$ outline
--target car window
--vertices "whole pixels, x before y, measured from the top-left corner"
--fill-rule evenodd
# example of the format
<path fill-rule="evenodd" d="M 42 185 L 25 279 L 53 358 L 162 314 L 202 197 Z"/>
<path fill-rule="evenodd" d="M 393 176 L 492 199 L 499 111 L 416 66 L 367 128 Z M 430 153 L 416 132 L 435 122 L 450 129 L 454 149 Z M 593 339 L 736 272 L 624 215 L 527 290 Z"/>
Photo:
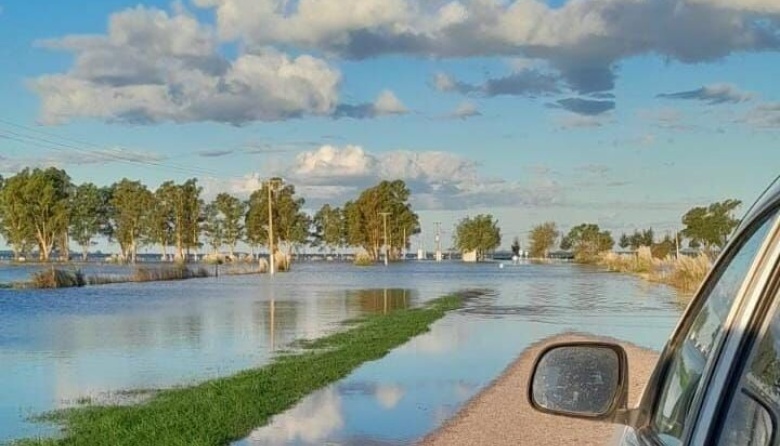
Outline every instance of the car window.
<path fill-rule="evenodd" d="M 726 266 L 722 267 L 715 284 L 711 287 L 704 303 L 700 308 L 682 341 L 673 352 L 666 377 L 661 387 L 660 397 L 657 401 L 651 423 L 651 430 L 665 445 L 676 445 L 680 444 L 688 416 L 704 370 L 720 344 L 724 333 L 723 326 L 740 287 L 746 277 L 763 241 L 769 232 L 774 218 L 771 218 L 759 227 L 739 249 Z"/>
<path fill-rule="evenodd" d="M 780 306 L 776 305 L 769 317 L 768 326 L 760 337 L 749 357 L 748 364 L 739 380 L 739 389 L 731 403 L 719 442 L 720 445 L 770 445 L 776 429 L 776 418 L 780 410 Z"/>

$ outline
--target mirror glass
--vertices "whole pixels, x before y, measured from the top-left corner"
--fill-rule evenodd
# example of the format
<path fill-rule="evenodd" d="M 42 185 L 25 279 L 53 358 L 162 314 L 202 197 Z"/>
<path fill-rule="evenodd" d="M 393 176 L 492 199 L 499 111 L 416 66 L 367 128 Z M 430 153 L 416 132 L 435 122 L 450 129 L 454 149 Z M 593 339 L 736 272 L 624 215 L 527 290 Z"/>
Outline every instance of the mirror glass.
<path fill-rule="evenodd" d="M 588 416 L 597 416 L 607 414 L 613 401 L 617 395 L 620 377 L 620 360 L 618 354 L 613 349 L 601 346 L 562 346 L 548 351 L 538 363 L 532 385 L 532 396 L 536 405 L 549 411 Z"/>

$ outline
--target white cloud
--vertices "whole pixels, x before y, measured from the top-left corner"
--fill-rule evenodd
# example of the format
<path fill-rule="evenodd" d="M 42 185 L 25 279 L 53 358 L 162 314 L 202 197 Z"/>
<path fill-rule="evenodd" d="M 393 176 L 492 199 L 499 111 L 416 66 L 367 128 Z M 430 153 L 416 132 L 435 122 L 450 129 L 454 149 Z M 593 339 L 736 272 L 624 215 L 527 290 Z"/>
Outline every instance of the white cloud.
<path fill-rule="evenodd" d="M 558 130 L 583 129 L 603 127 L 610 121 L 603 116 L 584 115 L 572 113 L 566 113 L 566 114 L 558 118 L 557 119 Z"/>
<path fill-rule="evenodd" d="M 542 60 L 559 73 L 576 92 L 587 93 L 612 90 L 615 77 L 614 67 L 621 60 L 638 55 L 653 54 L 687 63 L 712 61 L 736 52 L 780 49 L 777 17 L 768 21 L 757 20 L 756 14 L 780 14 L 778 3 L 774 0 L 569 0 L 561 6 L 552 6 L 541 0 L 472 0 L 431 2 L 427 0 L 301 0 L 297 3 L 280 0 L 198 0 L 198 5 L 216 8 L 218 30 L 223 39 L 242 38 L 251 45 L 283 44 L 313 49 L 354 59 L 368 58 L 386 54 L 406 54 L 437 57 L 516 56 Z"/>
<path fill-rule="evenodd" d="M 692 90 L 658 95 L 659 98 L 686 100 L 697 100 L 706 102 L 713 105 L 728 103 L 738 103 L 752 100 L 754 95 L 751 93 L 742 91 L 736 86 L 729 84 L 713 84 Z"/>
<path fill-rule="evenodd" d="M 273 418 L 271 423 L 252 432 L 246 442 L 251 445 L 273 445 L 294 443 L 321 444 L 344 425 L 340 396 L 334 387 L 329 387 L 306 398 L 299 404 L 290 410 Z"/>
<path fill-rule="evenodd" d="M 138 123 L 213 121 L 239 125 L 253 121 L 274 121 L 308 114 L 329 115 L 338 103 L 338 88 L 341 78 L 339 71 L 331 67 L 323 60 L 306 55 L 294 57 L 266 48 L 240 55 L 231 62 L 217 53 L 217 40 L 212 30 L 181 11 L 172 15 L 159 10 L 138 7 L 111 15 L 106 36 L 74 36 L 40 42 L 44 47 L 72 52 L 76 55 L 75 65 L 66 73 L 39 77 L 29 83 L 42 100 L 42 121 L 46 123 L 63 123 L 75 117 L 87 117 L 110 121 Z"/>
<path fill-rule="evenodd" d="M 408 113 L 408 110 L 405 106 L 395 95 L 392 91 L 384 90 L 378 97 L 374 104 L 374 108 L 378 115 L 395 115 Z"/>
<path fill-rule="evenodd" d="M 342 148 L 328 145 L 315 150 L 299 154 L 285 176 L 302 191 L 312 192 L 320 200 L 327 200 L 337 203 L 354 197 L 357 192 L 382 180 L 403 179 L 412 190 L 414 203 L 418 209 L 463 209 L 475 206 L 507 206 L 520 205 L 537 206 L 552 203 L 559 198 L 560 188 L 557 183 L 548 181 L 529 183 L 512 182 L 482 177 L 478 171 L 478 164 L 474 161 L 448 152 L 428 151 L 424 152 L 396 151 L 380 153 L 371 153 L 358 146 L 346 146 Z"/>
<path fill-rule="evenodd" d="M 395 385 L 378 385 L 375 392 L 376 398 L 380 405 L 387 410 L 395 408 L 405 395 L 406 393 L 402 387 Z"/>
<path fill-rule="evenodd" d="M 478 116 L 481 116 L 481 112 L 477 108 L 476 104 L 467 101 L 459 104 L 448 116 L 454 119 L 466 119 Z"/>

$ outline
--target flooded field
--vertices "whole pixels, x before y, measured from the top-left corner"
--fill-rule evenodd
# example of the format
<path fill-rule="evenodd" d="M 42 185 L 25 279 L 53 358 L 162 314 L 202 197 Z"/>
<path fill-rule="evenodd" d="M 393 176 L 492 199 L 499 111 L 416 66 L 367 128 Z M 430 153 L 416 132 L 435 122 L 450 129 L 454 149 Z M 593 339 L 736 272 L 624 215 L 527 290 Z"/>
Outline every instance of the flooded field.
<path fill-rule="evenodd" d="M 29 415 L 90 401 L 122 401 L 140 390 L 182 385 L 262 365 L 297 338 L 315 338 L 338 328 L 341 321 L 369 313 L 380 313 L 467 288 L 490 289 L 491 293 L 435 324 L 431 332 L 417 338 L 378 361 L 365 364 L 347 378 L 312 395 L 242 441 L 242 445 L 299 444 L 409 444 L 434 429 L 502 371 L 526 346 L 543 337 L 569 329 L 613 336 L 656 349 L 664 343 L 682 308 L 677 294 L 667 287 L 647 284 L 629 276 L 603 273 L 574 265 L 508 265 L 501 270 L 496 264 L 410 263 L 362 269 L 343 264 L 323 263 L 298 264 L 289 274 L 208 278 L 179 282 L 114 285 L 51 291 L 0 291 L 0 436 L 1 440 L 57 433 L 52 427 L 28 422 Z M 0 271 L 0 277 L 18 277 L 20 271 Z"/>

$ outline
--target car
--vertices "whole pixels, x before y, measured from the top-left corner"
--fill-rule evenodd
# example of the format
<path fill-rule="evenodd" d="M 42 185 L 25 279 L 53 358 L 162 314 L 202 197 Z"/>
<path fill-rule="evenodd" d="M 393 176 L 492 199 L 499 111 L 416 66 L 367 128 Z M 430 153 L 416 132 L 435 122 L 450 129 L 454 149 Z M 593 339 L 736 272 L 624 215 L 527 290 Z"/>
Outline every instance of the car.
<path fill-rule="evenodd" d="M 619 344 L 599 341 L 559 343 L 548 346 L 539 354 L 530 377 L 527 391 L 529 401 L 534 409 L 552 415 L 607 421 L 624 426 L 618 444 L 675 446 L 686 445 L 780 445 L 780 284 L 780 185 L 776 179 L 744 217 L 691 301 L 662 351 L 636 408 L 627 407 L 629 366 L 626 353 Z"/>

